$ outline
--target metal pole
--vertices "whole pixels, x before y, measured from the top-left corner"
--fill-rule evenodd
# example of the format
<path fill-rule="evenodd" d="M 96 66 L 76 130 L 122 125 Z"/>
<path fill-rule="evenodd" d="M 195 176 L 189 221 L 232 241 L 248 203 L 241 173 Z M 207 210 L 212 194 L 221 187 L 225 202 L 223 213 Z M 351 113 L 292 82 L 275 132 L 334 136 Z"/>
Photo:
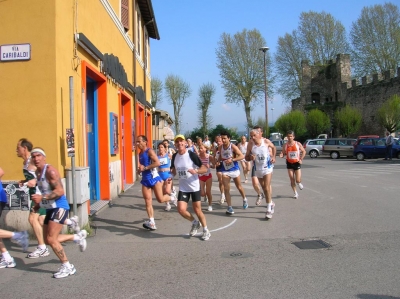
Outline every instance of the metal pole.
<path fill-rule="evenodd" d="M 264 55 L 264 83 L 265 101 L 265 126 L 266 136 L 264 137 L 268 138 L 270 136 L 267 136 L 269 132 L 268 131 L 269 127 L 268 120 L 268 96 L 267 85 L 266 66 L 266 52 L 270 49 L 267 47 L 262 47 L 258 50 L 263 51 Z"/>
<path fill-rule="evenodd" d="M 76 181 L 75 160 L 75 153 L 71 158 L 71 176 L 72 180 L 71 184 L 72 186 L 73 206 L 73 214 L 77 216 L 77 198 Z M 70 106 L 70 127 L 73 133 L 74 129 L 74 95 L 73 82 L 73 78 L 71 75 L 69 78 L 69 86 Z"/>

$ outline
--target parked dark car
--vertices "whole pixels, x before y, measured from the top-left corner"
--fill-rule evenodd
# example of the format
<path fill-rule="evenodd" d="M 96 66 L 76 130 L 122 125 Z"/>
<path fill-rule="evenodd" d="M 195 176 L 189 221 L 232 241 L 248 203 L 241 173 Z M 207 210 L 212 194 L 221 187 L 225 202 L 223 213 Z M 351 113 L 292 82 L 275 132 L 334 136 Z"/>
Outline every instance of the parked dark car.
<path fill-rule="evenodd" d="M 357 140 L 356 144 L 354 145 L 354 149 L 353 153 L 359 162 L 367 158 L 384 158 L 386 154 L 386 138 L 362 138 Z M 392 156 L 400 159 L 400 145 L 399 140 L 394 142 L 392 149 Z"/>

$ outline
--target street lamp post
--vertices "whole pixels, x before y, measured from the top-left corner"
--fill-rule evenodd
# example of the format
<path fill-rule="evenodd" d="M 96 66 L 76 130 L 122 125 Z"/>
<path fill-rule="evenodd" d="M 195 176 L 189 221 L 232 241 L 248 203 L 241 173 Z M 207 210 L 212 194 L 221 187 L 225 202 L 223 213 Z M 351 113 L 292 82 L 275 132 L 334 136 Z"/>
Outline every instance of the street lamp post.
<path fill-rule="evenodd" d="M 264 83 L 265 101 L 265 121 L 266 123 L 265 128 L 266 132 L 266 136 L 268 139 L 267 133 L 268 135 L 268 126 L 269 128 L 268 119 L 268 98 L 267 85 L 266 66 L 266 53 L 269 49 L 269 47 L 262 47 L 258 49 L 264 53 Z"/>
<path fill-rule="evenodd" d="M 274 108 L 271 108 L 272 114 L 272 120 L 271 118 L 272 123 L 274 123 L 274 119 L 273 114 Z"/>

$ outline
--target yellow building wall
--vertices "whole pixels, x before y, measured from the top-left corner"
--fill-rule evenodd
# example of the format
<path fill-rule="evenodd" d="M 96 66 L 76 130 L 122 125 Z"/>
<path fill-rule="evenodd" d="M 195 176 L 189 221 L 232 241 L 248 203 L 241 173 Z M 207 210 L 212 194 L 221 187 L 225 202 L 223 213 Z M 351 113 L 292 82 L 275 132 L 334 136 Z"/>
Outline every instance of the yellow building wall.
<path fill-rule="evenodd" d="M 132 85 L 144 88 L 147 100 L 151 97 L 149 78 L 145 74 L 142 64 L 136 60 L 135 55 L 109 15 L 100 0 L 64 0 L 60 1 L 48 0 L 35 1 L 29 0 L 9 0 L 0 2 L 0 18 L 2 25 L 0 32 L 0 45 L 27 43 L 31 44 L 31 61 L 0 62 L 0 94 L 2 106 L 2 116 L 4 127 L 0 135 L 3 157 L 0 161 L 0 165 L 6 173 L 2 180 L 16 180 L 22 178 L 21 164 L 22 160 L 15 155 L 15 148 L 18 140 L 23 137 L 33 142 L 34 146 L 44 147 L 47 154 L 47 162 L 57 167 L 63 177 L 64 168 L 69 167 L 71 162 L 66 150 L 66 128 L 70 128 L 69 77 L 73 76 L 74 117 L 76 160 L 76 166 L 85 166 L 85 117 L 83 109 L 85 103 L 82 94 L 81 62 L 85 61 L 99 70 L 100 64 L 83 49 L 74 43 L 74 34 L 81 32 L 104 54 L 108 53 L 118 57 L 126 72 L 128 80 Z M 118 86 L 108 79 L 107 90 L 107 107 L 109 112 L 119 113 Z M 126 34 L 135 44 L 136 26 L 135 0 L 130 5 L 130 29 Z M 107 0 L 115 12 L 120 17 L 120 0 Z M 110 156 L 110 162 L 120 160 L 119 154 Z M 142 36 L 140 56 L 143 57 L 143 35 Z M 131 116 L 134 117 L 135 110 L 132 104 Z M 9 12 L 18 12 L 18 22 L 15 21 L 15 13 Z M 109 136 L 109 131 L 101 133 Z"/>
<path fill-rule="evenodd" d="M 49 0 L 36 1 L 26 0 L 0 1 L 0 18 L 1 22 L 0 39 L 0 45 L 27 43 L 31 44 L 31 60 L 25 61 L 0 62 L 0 92 L 2 127 L 0 138 L 2 157 L 0 161 L 0 165 L 6 173 L 2 180 L 19 180 L 23 178 L 22 171 L 22 159 L 17 157 L 15 151 L 17 142 L 21 138 L 27 138 L 36 146 L 44 147 L 48 157 L 47 161 L 52 164 L 58 164 L 59 154 L 58 148 L 54 146 L 57 142 L 56 136 L 57 128 L 57 117 L 55 101 L 56 97 L 55 88 L 56 74 L 55 63 L 56 59 L 54 42 L 55 34 L 55 1 Z"/>

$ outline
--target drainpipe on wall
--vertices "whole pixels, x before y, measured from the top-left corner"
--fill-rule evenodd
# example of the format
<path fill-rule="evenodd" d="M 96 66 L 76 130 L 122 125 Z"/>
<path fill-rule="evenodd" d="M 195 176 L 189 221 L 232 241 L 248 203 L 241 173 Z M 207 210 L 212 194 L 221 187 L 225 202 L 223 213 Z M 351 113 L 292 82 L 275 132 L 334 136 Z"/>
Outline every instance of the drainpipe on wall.
<path fill-rule="evenodd" d="M 75 160 L 75 153 L 71 158 L 71 172 L 72 182 L 73 204 L 73 214 L 77 216 L 77 198 L 76 181 Z M 69 91 L 70 105 L 70 127 L 73 133 L 74 129 L 74 95 L 73 82 L 73 78 L 71 75 L 69 78 L 69 87 L 70 93 Z"/>

